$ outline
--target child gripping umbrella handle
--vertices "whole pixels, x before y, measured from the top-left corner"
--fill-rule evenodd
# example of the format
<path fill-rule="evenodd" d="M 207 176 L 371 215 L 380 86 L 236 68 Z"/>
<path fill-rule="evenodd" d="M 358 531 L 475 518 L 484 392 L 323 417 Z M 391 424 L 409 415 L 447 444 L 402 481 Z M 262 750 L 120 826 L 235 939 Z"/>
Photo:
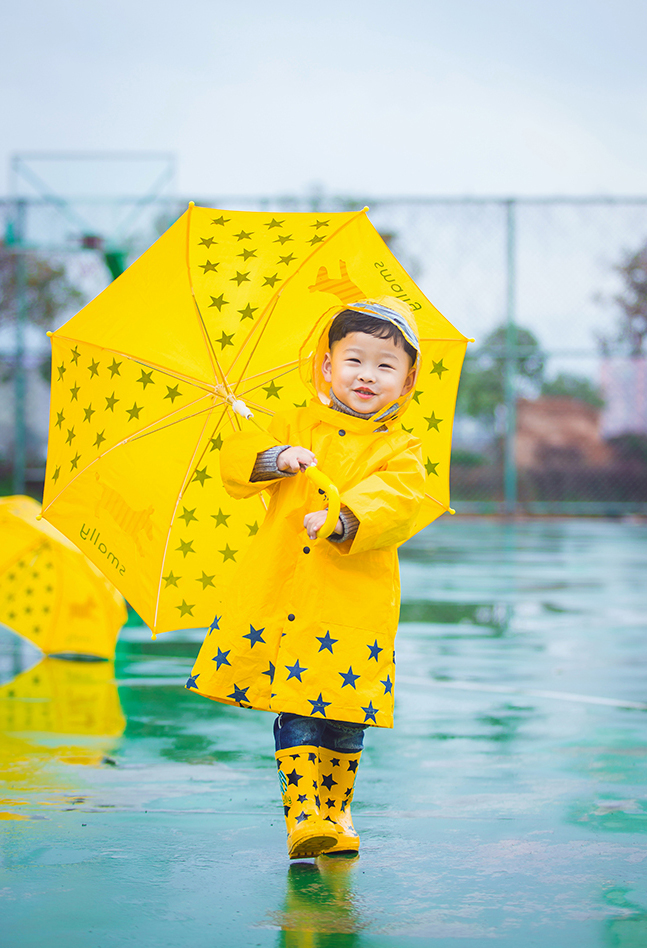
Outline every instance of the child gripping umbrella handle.
<path fill-rule="evenodd" d="M 326 494 L 328 501 L 328 510 L 326 519 L 319 531 L 319 536 L 325 538 L 329 537 L 334 531 L 340 514 L 341 502 L 338 488 L 332 482 L 317 466 L 311 465 L 305 469 L 304 473 L 320 491 Z"/>

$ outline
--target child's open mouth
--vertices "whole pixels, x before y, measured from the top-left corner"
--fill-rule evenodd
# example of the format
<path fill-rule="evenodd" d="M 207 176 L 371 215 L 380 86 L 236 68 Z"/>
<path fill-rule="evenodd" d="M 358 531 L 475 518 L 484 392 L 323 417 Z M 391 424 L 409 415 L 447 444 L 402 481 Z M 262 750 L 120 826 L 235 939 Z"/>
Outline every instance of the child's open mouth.
<path fill-rule="evenodd" d="M 355 394 L 365 398 L 374 397 L 375 393 L 368 389 L 362 388 L 354 390 Z"/>

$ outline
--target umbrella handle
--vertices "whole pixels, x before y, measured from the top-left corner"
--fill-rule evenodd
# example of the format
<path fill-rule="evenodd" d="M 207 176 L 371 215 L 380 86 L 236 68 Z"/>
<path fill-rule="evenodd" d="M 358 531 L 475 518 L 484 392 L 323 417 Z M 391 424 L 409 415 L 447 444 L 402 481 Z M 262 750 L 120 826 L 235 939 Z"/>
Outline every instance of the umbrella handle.
<path fill-rule="evenodd" d="M 323 525 L 318 532 L 318 536 L 328 538 L 334 531 L 339 517 L 341 505 L 339 490 L 325 474 L 316 465 L 310 465 L 304 472 L 305 474 L 319 490 L 326 494 L 328 501 L 328 511 L 326 519 Z"/>

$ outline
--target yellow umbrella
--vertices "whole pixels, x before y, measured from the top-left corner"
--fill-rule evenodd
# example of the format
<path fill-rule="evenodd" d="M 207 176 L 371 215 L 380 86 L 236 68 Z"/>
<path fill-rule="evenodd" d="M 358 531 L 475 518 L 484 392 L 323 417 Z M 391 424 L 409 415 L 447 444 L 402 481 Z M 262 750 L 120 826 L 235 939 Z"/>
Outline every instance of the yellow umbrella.
<path fill-rule="evenodd" d="M 116 741 L 123 733 L 126 723 L 119 700 L 113 661 L 84 662 L 45 657 L 41 662 L 0 686 L 0 771 L 6 778 L 5 796 L 0 801 L 0 820 L 27 819 L 17 808 L 35 802 L 34 791 L 40 792 L 39 802 L 58 802 L 61 792 L 70 789 L 69 778 L 60 767 L 52 768 L 51 763 L 97 766 L 113 751 Z"/>
<path fill-rule="evenodd" d="M 43 515 L 74 541 L 117 586 L 154 631 L 208 625 L 217 609 L 219 593 L 264 517 L 263 501 L 258 498 L 236 505 L 220 485 L 218 454 L 224 439 L 241 425 L 248 408 L 264 426 L 275 411 L 305 404 L 308 393 L 300 374 L 317 346 L 311 329 L 349 302 L 391 294 L 410 306 L 421 336 L 422 371 L 404 424 L 423 440 L 429 493 L 418 524 L 420 528 L 449 508 L 449 461 L 454 403 L 467 340 L 429 302 L 382 241 L 364 212 L 330 214 L 238 212 L 192 207 L 115 282 L 52 336 L 53 358 L 50 436 Z"/>
<path fill-rule="evenodd" d="M 75 545 L 50 524 L 40 519 L 40 504 L 26 496 L 0 497 L 0 622 L 35 644 L 46 654 L 63 653 L 88 654 L 105 658 L 114 656 L 117 636 L 127 617 L 124 600 L 114 587 Z"/>

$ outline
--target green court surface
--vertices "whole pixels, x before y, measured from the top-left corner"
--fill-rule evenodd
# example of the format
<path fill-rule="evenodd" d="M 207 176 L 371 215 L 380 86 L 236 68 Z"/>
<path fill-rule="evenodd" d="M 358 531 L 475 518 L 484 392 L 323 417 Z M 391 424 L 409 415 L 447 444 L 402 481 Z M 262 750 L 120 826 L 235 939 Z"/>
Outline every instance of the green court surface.
<path fill-rule="evenodd" d="M 167 634 L 154 643 L 143 627 L 124 628 L 118 647 L 114 679 L 84 662 L 51 672 L 52 661 L 12 678 L 39 658 L 6 632 L 0 641 L 4 685 L 0 694 L 2 761 L 7 780 L 1 794 L 0 944 L 5 948 L 34 948 L 48 943 L 65 948 L 274 946 L 487 948 L 645 948 L 647 941 L 647 527 L 643 521 L 542 520 L 513 523 L 455 517 L 434 524 L 401 551 L 403 607 L 397 642 L 396 728 L 369 730 L 352 810 L 363 841 L 359 860 L 325 857 L 289 865 L 271 734 L 272 716 L 211 703 L 183 689 L 201 634 Z"/>

